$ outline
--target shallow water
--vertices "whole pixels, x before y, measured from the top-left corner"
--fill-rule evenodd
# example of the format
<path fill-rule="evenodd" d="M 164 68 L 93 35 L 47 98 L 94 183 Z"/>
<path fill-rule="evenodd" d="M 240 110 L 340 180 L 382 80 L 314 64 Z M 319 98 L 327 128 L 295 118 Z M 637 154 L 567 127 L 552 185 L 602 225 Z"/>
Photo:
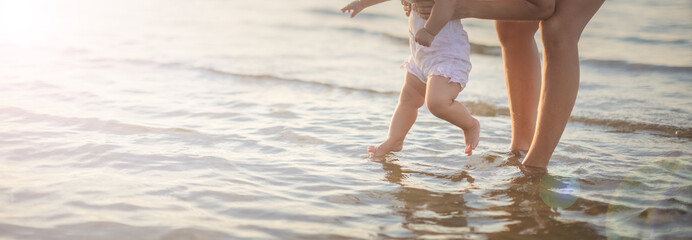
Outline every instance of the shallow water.
<path fill-rule="evenodd" d="M 482 123 L 481 144 L 471 157 L 464 156 L 462 132 L 422 109 L 402 151 L 383 160 L 369 159 L 364 148 L 384 138 L 404 73 L 397 67 L 406 56 L 407 46 L 400 43 L 406 26 L 396 3 L 388 3 L 353 21 L 335 11 L 346 3 L 325 1 L 193 1 L 65 1 L 59 5 L 46 1 L 0 2 L 14 13 L 35 5 L 35 14 L 0 15 L 0 85 L 0 210 L 0 239 L 519 239 L 692 239 L 692 151 L 690 147 L 690 57 L 689 24 L 661 24 L 677 30 L 647 33 L 642 38 L 656 42 L 626 40 L 655 18 L 662 23 L 675 22 L 676 14 L 632 16 L 642 22 L 611 35 L 602 32 L 611 17 L 628 16 L 640 8 L 691 9 L 687 1 L 667 1 L 659 7 L 641 0 L 618 12 L 626 1 L 608 1 L 583 39 L 582 83 L 577 107 L 545 175 L 526 175 L 519 167 L 520 157 L 509 153 L 510 131 L 500 57 L 493 53 L 491 22 L 473 21 L 465 23 L 473 42 L 487 49 L 471 56 L 474 68 L 469 86 L 460 97 Z M 643 45 L 654 49 L 658 57 L 630 51 L 595 52 L 594 41 L 602 41 L 600 46 Z M 6 19 L 23 20 L 46 31 L 12 28 Z"/>

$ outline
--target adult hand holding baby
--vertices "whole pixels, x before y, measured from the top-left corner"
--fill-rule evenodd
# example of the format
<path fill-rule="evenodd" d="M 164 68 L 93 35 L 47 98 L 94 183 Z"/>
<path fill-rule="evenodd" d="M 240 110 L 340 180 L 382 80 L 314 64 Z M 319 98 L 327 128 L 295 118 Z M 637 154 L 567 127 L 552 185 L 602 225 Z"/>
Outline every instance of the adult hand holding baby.
<path fill-rule="evenodd" d="M 425 28 L 422 28 L 415 34 L 414 39 L 415 41 L 420 44 L 426 47 L 430 47 L 435 37 L 435 36 L 428 32 Z"/>
<path fill-rule="evenodd" d="M 406 13 L 407 16 L 409 16 L 412 9 L 413 10 L 418 14 L 418 16 L 424 19 L 428 19 L 430 15 L 430 13 L 434 4 L 434 0 L 402 0 L 402 4 Z"/>

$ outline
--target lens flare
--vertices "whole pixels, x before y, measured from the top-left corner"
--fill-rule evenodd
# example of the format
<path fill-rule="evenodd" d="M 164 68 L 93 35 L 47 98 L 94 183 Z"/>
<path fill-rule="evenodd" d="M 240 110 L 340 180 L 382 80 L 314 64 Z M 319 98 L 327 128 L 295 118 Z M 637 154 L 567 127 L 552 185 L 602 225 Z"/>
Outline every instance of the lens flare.
<path fill-rule="evenodd" d="M 608 207 L 606 219 L 606 232 L 608 239 L 636 238 L 641 239 L 665 239 L 671 235 L 679 234 L 680 229 L 675 227 L 680 220 L 689 222 L 690 218 L 687 211 L 683 210 L 687 204 L 676 196 L 684 195 L 679 191 L 689 191 L 689 183 L 692 176 L 692 165 L 688 159 L 676 158 L 669 158 L 649 163 L 633 171 L 625 178 L 621 182 L 613 194 Z M 653 182 L 659 182 L 659 184 L 650 184 Z"/>
<path fill-rule="evenodd" d="M 567 208 L 573 205 L 576 201 L 578 197 L 577 196 L 580 190 L 580 184 L 576 178 L 560 179 L 550 175 L 546 175 L 541 179 L 540 195 L 545 204 L 553 208 Z"/>

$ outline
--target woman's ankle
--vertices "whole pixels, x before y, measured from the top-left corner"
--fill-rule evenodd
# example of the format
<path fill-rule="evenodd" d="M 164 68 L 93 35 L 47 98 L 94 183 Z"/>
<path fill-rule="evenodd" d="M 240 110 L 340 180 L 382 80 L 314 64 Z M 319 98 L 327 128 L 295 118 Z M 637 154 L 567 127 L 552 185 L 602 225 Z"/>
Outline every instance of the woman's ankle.
<path fill-rule="evenodd" d="M 531 141 L 530 139 L 521 141 L 514 139 L 513 140 L 510 145 L 510 149 L 512 152 L 519 153 L 527 154 L 529 150 L 531 145 Z"/>
<path fill-rule="evenodd" d="M 527 154 L 522 163 L 525 166 L 540 169 L 546 169 L 548 164 L 550 160 L 550 156 L 548 156 L 546 160 L 544 156 L 544 158 L 536 157 L 537 156 L 531 154 Z"/>
<path fill-rule="evenodd" d="M 383 143 L 383 144 L 386 143 L 391 146 L 398 146 L 403 145 L 404 139 L 405 138 L 398 138 L 388 137 Z"/>

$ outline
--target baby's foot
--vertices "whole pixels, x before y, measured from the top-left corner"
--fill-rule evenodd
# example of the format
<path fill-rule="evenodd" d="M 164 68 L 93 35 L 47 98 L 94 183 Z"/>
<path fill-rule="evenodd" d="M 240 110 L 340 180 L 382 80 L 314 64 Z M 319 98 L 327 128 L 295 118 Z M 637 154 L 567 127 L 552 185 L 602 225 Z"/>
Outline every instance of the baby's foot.
<path fill-rule="evenodd" d="M 370 154 L 371 157 L 381 157 L 392 151 L 397 152 L 402 150 L 403 145 L 403 141 L 391 141 L 388 139 L 376 146 L 370 146 L 366 149 Z"/>
<path fill-rule="evenodd" d="M 472 151 L 476 148 L 479 142 L 480 129 L 480 125 L 479 121 L 474 118 L 474 126 L 468 129 L 462 129 L 464 135 L 465 143 L 466 149 L 465 147 L 465 152 L 468 156 L 472 156 Z"/>

